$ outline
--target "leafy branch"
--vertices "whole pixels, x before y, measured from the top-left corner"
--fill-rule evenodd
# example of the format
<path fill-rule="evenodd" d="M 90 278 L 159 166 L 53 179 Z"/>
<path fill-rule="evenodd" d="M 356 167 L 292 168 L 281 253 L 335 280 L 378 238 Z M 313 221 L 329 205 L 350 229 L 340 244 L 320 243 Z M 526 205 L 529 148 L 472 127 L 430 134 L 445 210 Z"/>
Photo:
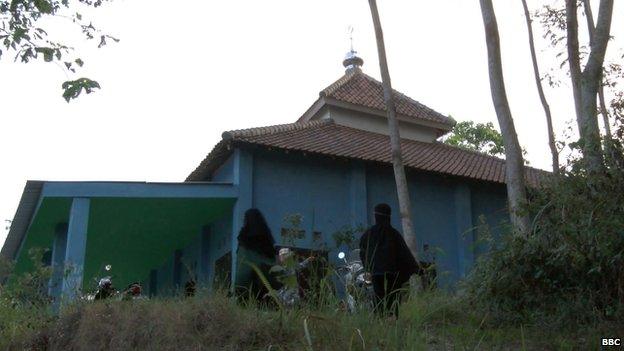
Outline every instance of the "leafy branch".
<path fill-rule="evenodd" d="M 108 44 L 110 40 L 118 43 L 119 39 L 103 32 L 95 27 L 93 23 L 83 18 L 82 14 L 76 12 L 69 16 L 62 13 L 79 6 L 98 7 L 108 0 L 0 0 L 0 59 L 7 56 L 5 54 L 13 54 L 14 62 L 28 63 L 41 58 L 45 62 L 58 62 L 62 63 L 61 67 L 70 73 L 76 73 L 84 64 L 84 60 L 79 57 L 71 56 L 75 48 L 50 38 L 46 29 L 39 25 L 41 18 L 61 18 L 66 19 L 77 25 L 86 40 L 99 40 L 97 47 L 100 48 Z M 88 94 L 101 87 L 99 83 L 89 78 L 82 78 L 74 80 L 68 80 L 61 85 L 63 92 L 62 96 L 67 102 L 79 96 L 83 90 Z"/>

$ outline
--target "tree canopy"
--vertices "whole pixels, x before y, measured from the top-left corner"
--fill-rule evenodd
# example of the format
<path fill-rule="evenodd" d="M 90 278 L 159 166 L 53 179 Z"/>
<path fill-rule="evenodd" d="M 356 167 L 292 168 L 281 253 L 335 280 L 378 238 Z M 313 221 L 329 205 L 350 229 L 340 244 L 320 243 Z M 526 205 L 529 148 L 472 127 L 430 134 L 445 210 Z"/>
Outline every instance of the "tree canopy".
<path fill-rule="evenodd" d="M 482 123 L 476 123 L 472 121 L 463 121 L 456 124 L 452 131 L 443 141 L 444 143 L 470 150 L 485 153 L 489 155 L 500 157 L 504 157 L 504 148 L 502 135 L 494 126 L 492 122 Z"/>
<path fill-rule="evenodd" d="M 55 40 L 49 36 L 45 27 L 50 23 L 41 20 L 47 18 L 57 18 L 66 20 L 76 25 L 76 30 L 80 31 L 87 40 L 98 40 L 98 48 L 106 45 L 109 40 L 118 41 L 118 39 L 102 32 L 82 16 L 79 10 L 88 7 L 98 7 L 108 0 L 0 0 L 0 59 L 12 54 L 14 61 L 26 63 L 41 59 L 45 62 L 58 62 L 67 72 L 76 73 L 85 62 L 74 54 L 74 49 L 65 43 Z M 62 82 L 63 97 L 67 102 L 77 97 L 84 91 L 88 94 L 101 87 L 98 82 L 86 77 Z"/>

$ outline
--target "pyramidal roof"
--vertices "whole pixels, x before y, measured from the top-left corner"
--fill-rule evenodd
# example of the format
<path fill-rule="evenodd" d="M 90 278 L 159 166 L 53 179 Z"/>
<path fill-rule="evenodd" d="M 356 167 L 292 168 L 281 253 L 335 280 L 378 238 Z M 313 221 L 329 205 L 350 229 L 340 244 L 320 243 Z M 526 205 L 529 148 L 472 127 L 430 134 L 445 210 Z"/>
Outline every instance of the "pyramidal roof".
<path fill-rule="evenodd" d="M 333 158 L 352 159 L 384 164 L 392 164 L 389 136 L 383 134 L 336 123 L 332 118 L 314 119 L 323 106 L 330 105 L 361 111 L 380 116 L 385 116 L 385 106 L 382 83 L 363 73 L 359 68 L 361 62 L 348 57 L 345 61 L 346 74 L 320 92 L 318 100 L 294 123 L 223 132 L 222 139 L 191 174 L 187 177 L 186 181 L 203 181 L 209 179 L 214 171 L 218 169 L 231 154 L 234 148 L 239 147 L 261 148 L 269 150 L 320 155 Z M 436 141 L 428 142 L 402 138 L 401 144 L 405 166 L 412 169 L 497 183 L 505 183 L 505 160 L 480 153 L 446 145 Z M 450 117 L 445 116 L 393 89 L 398 119 L 405 122 L 427 126 L 439 131 L 438 135 L 442 135 L 452 129 L 456 122 Z M 527 166 L 525 176 L 529 186 L 539 186 L 548 173 Z"/>
<path fill-rule="evenodd" d="M 386 112 L 382 83 L 364 73 L 359 69 L 347 70 L 349 71 L 339 79 L 321 91 L 319 100 L 323 100 L 322 102 L 330 104 L 335 101 L 376 110 L 380 112 Z M 421 121 L 432 122 L 446 127 L 449 129 L 455 125 L 455 120 L 436 111 L 409 97 L 393 89 L 396 111 L 398 115 L 415 122 Z M 297 122 L 302 122 L 306 120 L 307 115 L 305 114 Z"/>

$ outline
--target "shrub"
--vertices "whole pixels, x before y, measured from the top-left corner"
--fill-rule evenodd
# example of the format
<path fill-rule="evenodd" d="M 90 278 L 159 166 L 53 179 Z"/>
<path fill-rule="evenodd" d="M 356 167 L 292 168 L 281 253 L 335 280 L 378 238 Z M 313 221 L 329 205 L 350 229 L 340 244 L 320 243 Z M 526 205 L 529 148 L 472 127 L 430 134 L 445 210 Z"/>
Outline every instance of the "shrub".
<path fill-rule="evenodd" d="M 490 247 L 489 253 L 481 257 L 468 282 L 468 289 L 475 301 L 492 310 L 503 312 L 504 317 L 516 320 L 538 317 L 565 324 L 572 323 L 585 323 L 601 319 L 615 319 L 624 317 L 624 170 L 618 166 L 609 167 L 606 173 L 588 175 L 579 163 L 574 162 L 562 176 L 552 179 L 547 186 L 533 191 L 531 202 L 528 209 L 534 216 L 531 234 L 525 237 L 507 235 Z"/>
<path fill-rule="evenodd" d="M 2 271 L 0 276 L 9 277 L 4 286 L 0 286 L 0 349 L 29 349 L 27 345 L 15 345 L 14 340 L 29 340 L 41 330 L 45 328 L 53 319 L 49 304 L 50 300 L 47 295 L 47 286 L 51 270 L 42 264 L 42 258 L 45 250 L 33 248 L 28 252 L 34 268 L 29 272 L 16 277 L 10 275 L 13 265 L 5 261 L 0 263 Z"/>

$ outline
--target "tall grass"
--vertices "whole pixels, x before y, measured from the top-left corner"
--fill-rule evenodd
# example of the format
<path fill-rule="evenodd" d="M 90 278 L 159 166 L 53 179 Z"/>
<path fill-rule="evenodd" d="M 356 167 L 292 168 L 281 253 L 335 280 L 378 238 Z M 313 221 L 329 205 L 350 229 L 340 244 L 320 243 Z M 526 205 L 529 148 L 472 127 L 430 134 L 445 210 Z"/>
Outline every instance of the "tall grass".
<path fill-rule="evenodd" d="M 251 300 L 242 304 L 221 291 L 209 295 L 203 292 L 192 298 L 175 298 L 129 301 L 109 301 L 75 304 L 64 309 L 59 317 L 48 319 L 34 318 L 39 323 L 34 327 L 27 327 L 30 316 L 16 313 L 3 315 L 15 328 L 0 328 L 0 349 L 9 350 L 239 350 L 411 350 L 539 349 L 589 349 L 598 348 L 600 336 L 608 335 L 611 325 L 597 325 L 581 330 L 568 331 L 546 330 L 528 325 L 494 325 L 488 315 L 476 309 L 461 297 L 434 290 L 409 297 L 401 307 L 400 316 L 396 321 L 380 318 L 366 309 L 353 315 L 338 309 L 338 301 L 327 298 L 324 305 L 306 306 L 296 309 L 272 309 L 257 305 Z"/>
<path fill-rule="evenodd" d="M 252 298 L 243 299 L 231 297 L 222 289 L 209 293 L 200 289 L 194 297 L 189 298 L 181 296 L 146 300 L 82 302 L 64 306 L 59 316 L 55 315 L 46 303 L 42 286 L 49 274 L 44 266 L 29 275 L 21 278 L 13 288 L 0 291 L 0 350 L 342 350 L 456 350 L 507 349 L 599 349 L 600 337 L 613 337 L 622 323 L 600 321 L 568 328 L 544 328 L 542 324 L 521 318 L 516 320 L 508 318 L 504 324 L 498 314 L 476 302 L 473 295 L 453 294 L 443 291 L 412 291 L 401 306 L 398 321 L 379 316 L 364 307 L 352 315 L 344 311 L 326 276 L 320 279 L 322 288 L 296 308 L 286 308 L 275 303 L 260 305 Z"/>

